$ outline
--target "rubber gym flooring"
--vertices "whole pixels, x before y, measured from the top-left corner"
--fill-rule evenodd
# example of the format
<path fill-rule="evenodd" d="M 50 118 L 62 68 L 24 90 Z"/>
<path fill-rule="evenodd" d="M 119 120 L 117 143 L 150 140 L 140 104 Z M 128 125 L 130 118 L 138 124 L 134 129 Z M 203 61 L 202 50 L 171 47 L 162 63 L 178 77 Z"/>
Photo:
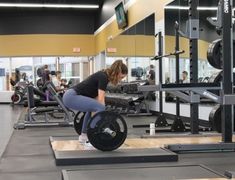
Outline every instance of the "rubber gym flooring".
<path fill-rule="evenodd" d="M 78 170 L 85 172 L 91 172 L 92 176 L 96 170 L 99 177 L 107 169 L 113 168 L 118 169 L 120 174 L 120 169 L 135 169 L 132 171 L 137 171 L 138 169 L 155 167 L 160 168 L 164 166 L 168 167 L 170 173 L 174 171 L 169 167 L 180 166 L 196 165 L 195 168 L 201 167 L 200 165 L 205 166 L 214 171 L 222 175 L 227 170 L 235 171 L 235 152 L 207 153 L 201 153 L 179 154 L 179 160 L 176 162 L 154 163 L 117 164 L 109 165 L 97 165 L 75 166 L 56 166 L 53 152 L 49 143 L 49 136 L 74 136 L 76 135 L 72 127 L 61 127 L 39 128 L 27 128 L 24 130 L 14 130 L 11 137 L 12 128 L 14 123 L 23 109 L 13 108 L 9 105 L 0 105 L 0 111 L 1 117 L 0 132 L 6 132 L 0 136 L 0 142 L 8 141 L 9 136 L 10 140 L 1 158 L 0 165 L 0 180 L 40 180 L 38 179 L 55 180 L 62 179 L 61 170 L 69 170 L 72 174 Z M 129 138 L 134 138 L 138 137 L 144 133 L 146 129 L 133 129 L 131 125 L 136 124 L 154 122 L 156 117 L 125 117 L 129 127 Z M 161 179 L 167 179 L 167 171 L 165 178 L 163 173 L 158 174 L 156 170 L 155 175 L 156 177 L 161 176 Z M 148 170 L 143 170 L 142 173 L 148 173 Z M 84 180 L 86 180 L 86 176 L 82 176 Z M 201 177 L 199 173 L 197 177 Z M 141 178 L 145 178 L 144 174 Z M 1 142 L 1 147 L 4 146 Z M 135 175 L 141 174 L 139 172 Z M 129 177 L 125 179 L 130 179 Z M 191 172 L 184 172 L 187 173 Z"/>

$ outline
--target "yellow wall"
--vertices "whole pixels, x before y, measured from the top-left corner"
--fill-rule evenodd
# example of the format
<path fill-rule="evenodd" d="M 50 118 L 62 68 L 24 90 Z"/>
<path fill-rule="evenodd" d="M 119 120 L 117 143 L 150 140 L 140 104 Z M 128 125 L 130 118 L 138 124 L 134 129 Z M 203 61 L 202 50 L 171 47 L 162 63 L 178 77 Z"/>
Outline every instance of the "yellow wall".
<path fill-rule="evenodd" d="M 111 53 L 107 53 L 108 56 L 135 56 L 135 35 L 121 35 L 112 40 L 107 43 L 107 48 L 115 48 L 116 50 L 116 52 Z"/>
<path fill-rule="evenodd" d="M 118 46 L 117 54 L 108 54 L 111 56 L 134 56 L 132 55 L 141 56 L 153 56 L 155 52 L 154 47 L 154 38 L 149 36 L 147 41 L 145 36 L 139 36 L 131 37 L 125 36 L 118 40 L 115 45 L 108 43 L 108 36 L 116 37 L 123 31 L 118 29 L 116 19 L 106 27 L 102 31 L 95 35 L 88 35 L 84 34 L 80 35 L 47 35 L 43 34 L 37 35 L 0 35 L 0 57 L 9 56 L 92 56 L 97 54 L 106 49 L 110 44 L 110 47 Z M 153 13 L 155 13 L 156 21 L 162 20 L 164 17 L 164 6 L 174 0 L 137 0 L 128 10 L 128 18 L 129 24 L 128 28 L 134 25 Z M 174 37 L 170 36 L 165 36 L 165 47 L 166 53 L 173 52 L 174 50 Z M 199 59 L 206 59 L 206 51 L 209 45 L 207 42 L 199 40 Z M 180 43 L 180 47 L 186 51 L 183 57 L 188 57 L 189 51 L 189 44 L 187 39 L 181 37 Z M 74 53 L 72 49 L 76 47 L 82 48 L 80 53 Z"/>
<path fill-rule="evenodd" d="M 41 35 L 0 35 L 0 57 L 17 56 L 73 56 L 88 56 L 95 55 L 95 46 L 94 35 Z M 74 53 L 72 49 L 77 47 L 81 48 L 81 53 Z"/>
<path fill-rule="evenodd" d="M 136 36 L 135 40 L 136 56 L 140 57 L 141 56 L 154 56 L 155 54 L 155 37 L 153 36 L 137 35 Z"/>
<path fill-rule="evenodd" d="M 112 53 L 107 53 L 108 56 L 133 56 L 131 57 L 136 56 L 140 57 L 142 56 L 146 57 L 147 56 L 154 56 L 155 52 L 155 48 L 154 43 L 155 45 L 155 40 L 154 36 L 136 35 L 119 35 L 119 36 L 112 40 L 107 42 L 107 48 L 115 48 L 116 50 L 116 52 Z"/>
<path fill-rule="evenodd" d="M 164 6 L 169 3 L 173 1 L 174 0 L 136 0 L 135 4 L 132 5 L 128 10 L 128 23 L 129 23 L 128 27 L 130 27 L 134 25 L 148 16 L 154 13 L 157 13 L 156 18 L 157 21 L 163 19 L 164 17 Z M 102 51 L 105 50 L 107 41 L 109 36 L 115 37 L 123 31 L 119 30 L 117 25 L 116 20 L 115 20 L 111 23 L 95 36 L 96 50 L 96 54 L 97 54 Z"/>
<path fill-rule="evenodd" d="M 122 31 L 118 29 L 116 21 L 115 20 L 106 27 L 99 33 L 95 35 L 48 35 L 44 34 L 32 35 L 0 35 L 0 57 L 9 56 L 92 56 L 106 49 L 106 46 L 108 37 L 112 35 L 114 37 L 121 33 Z M 164 6 L 174 0 L 134 0 L 136 1 L 128 10 L 128 15 L 129 27 L 133 26 L 138 22 L 142 20 L 153 13 L 157 12 L 156 19 L 159 20 L 164 18 Z M 136 47 L 144 51 L 138 51 L 137 55 L 144 55 L 143 53 L 147 52 L 149 55 L 148 47 L 152 53 L 152 47 L 143 46 L 143 44 L 137 44 Z M 74 47 L 81 47 L 81 53 L 74 53 L 73 50 Z M 143 37 L 139 37 L 140 40 Z"/>
<path fill-rule="evenodd" d="M 207 50 L 209 46 L 209 43 L 205 41 L 201 40 L 199 40 L 198 43 L 198 50 L 199 48 L 198 54 L 198 58 L 202 60 L 206 60 L 207 58 Z M 175 37 L 173 36 L 165 36 L 165 53 L 168 54 L 172 52 L 174 52 L 175 46 Z M 185 51 L 185 53 L 180 56 L 184 58 L 189 58 L 189 40 L 185 38 L 180 38 L 180 49 Z"/>

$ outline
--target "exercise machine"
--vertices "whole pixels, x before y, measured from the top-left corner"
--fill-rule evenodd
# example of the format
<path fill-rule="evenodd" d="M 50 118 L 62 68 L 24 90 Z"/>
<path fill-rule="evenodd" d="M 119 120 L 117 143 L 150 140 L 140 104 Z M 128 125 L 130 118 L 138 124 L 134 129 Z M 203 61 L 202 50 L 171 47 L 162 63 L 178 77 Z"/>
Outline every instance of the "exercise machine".
<path fill-rule="evenodd" d="M 51 81 L 46 84 L 48 90 L 54 99 L 54 101 L 44 101 L 38 100 L 38 101 L 34 99 L 34 92 L 38 93 L 38 90 L 33 87 L 32 85 L 27 87 L 27 112 L 24 121 L 20 121 L 15 124 L 14 127 L 16 129 L 23 129 L 26 127 L 32 127 L 37 126 L 35 127 L 58 126 L 71 126 L 73 121 L 72 117 L 74 113 L 66 108 L 58 94 L 56 92 Z"/>

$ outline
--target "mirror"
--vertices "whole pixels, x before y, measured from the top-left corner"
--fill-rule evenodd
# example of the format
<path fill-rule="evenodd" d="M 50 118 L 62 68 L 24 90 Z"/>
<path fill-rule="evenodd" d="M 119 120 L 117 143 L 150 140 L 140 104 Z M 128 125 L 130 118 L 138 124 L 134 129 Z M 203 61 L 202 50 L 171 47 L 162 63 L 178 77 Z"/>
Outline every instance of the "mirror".
<path fill-rule="evenodd" d="M 198 41 L 198 82 L 206 82 L 210 76 L 218 71 L 211 66 L 209 64 L 207 60 L 207 50 L 210 43 L 215 40 L 219 38 L 219 37 L 215 30 L 215 27 L 211 25 L 207 19 L 207 17 L 216 17 L 217 1 L 204 0 L 206 1 L 199 1 L 199 31 L 200 37 Z M 176 0 L 166 6 L 165 9 L 165 53 L 174 52 L 175 46 L 175 39 L 174 34 L 175 36 L 174 27 L 175 21 L 178 21 L 181 30 L 185 32 L 186 30 L 186 22 L 188 19 L 188 9 L 184 7 L 188 7 L 188 1 L 182 0 Z M 186 52 L 180 56 L 180 78 L 182 78 L 181 72 L 187 71 L 189 75 L 188 80 L 190 79 L 190 66 L 189 53 L 190 55 L 189 48 L 189 39 L 181 37 L 180 40 L 180 49 Z M 175 57 L 169 57 L 171 58 L 166 58 L 165 63 L 165 81 L 174 83 L 176 79 L 175 76 Z"/>
<path fill-rule="evenodd" d="M 139 80 L 146 80 L 150 69 L 150 64 L 155 64 L 155 62 L 151 62 L 151 58 L 155 55 L 155 39 L 154 34 L 155 28 L 154 23 L 155 25 L 155 19 L 154 14 L 152 14 L 135 25 L 131 27 L 116 37 L 108 41 L 106 47 L 107 47 L 106 52 L 106 66 L 110 65 L 117 59 L 123 59 L 128 66 L 129 70 L 127 80 L 129 82 Z"/>

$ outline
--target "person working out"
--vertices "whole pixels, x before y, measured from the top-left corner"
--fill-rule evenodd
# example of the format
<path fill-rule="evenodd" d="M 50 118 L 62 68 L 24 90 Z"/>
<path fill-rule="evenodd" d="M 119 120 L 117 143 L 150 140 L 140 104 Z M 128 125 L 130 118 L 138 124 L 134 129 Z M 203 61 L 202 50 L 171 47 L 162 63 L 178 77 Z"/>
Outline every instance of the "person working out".
<path fill-rule="evenodd" d="M 123 60 L 117 60 L 110 66 L 112 67 L 97 72 L 91 75 L 86 79 L 65 92 L 63 99 L 65 106 L 71 109 L 79 111 L 86 112 L 83 123 L 82 132 L 82 133 L 79 137 L 79 141 L 80 143 L 84 143 L 88 140 L 86 132 L 87 132 L 87 124 L 91 117 L 91 113 L 93 112 L 97 112 L 104 111 L 105 109 L 105 92 L 107 85 L 109 82 L 116 86 L 128 73 L 128 69 L 126 65 L 121 61 Z"/>
<path fill-rule="evenodd" d="M 151 64 L 150 66 L 150 70 L 148 76 L 148 81 L 150 85 L 154 85 L 155 83 L 155 74 L 154 65 Z"/>

